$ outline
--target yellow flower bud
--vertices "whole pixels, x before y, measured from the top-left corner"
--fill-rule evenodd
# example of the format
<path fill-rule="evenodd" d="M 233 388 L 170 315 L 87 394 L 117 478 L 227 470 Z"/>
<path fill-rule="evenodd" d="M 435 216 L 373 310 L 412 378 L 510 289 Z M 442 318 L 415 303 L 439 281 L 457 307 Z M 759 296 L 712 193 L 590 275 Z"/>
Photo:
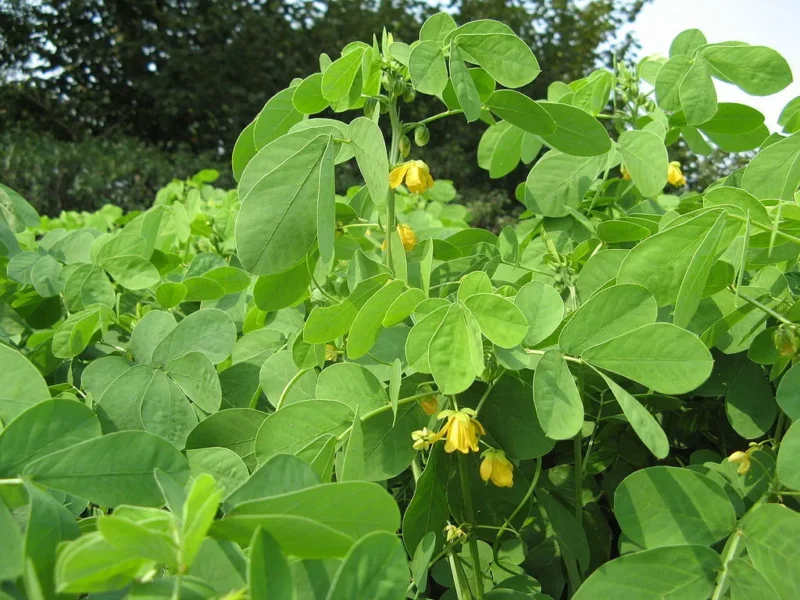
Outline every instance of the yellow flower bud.
<path fill-rule="evenodd" d="M 402 242 L 404 250 L 408 252 L 412 251 L 417 245 L 417 236 L 411 227 L 405 224 L 400 224 L 397 228 L 398 233 Z"/>
<path fill-rule="evenodd" d="M 411 436 L 413 441 L 413 448 L 418 451 L 424 450 L 428 450 L 431 446 L 442 438 L 441 432 L 437 433 L 432 432 L 425 427 L 423 429 L 412 432 Z"/>
<path fill-rule="evenodd" d="M 629 171 L 625 166 L 624 164 L 620 166 L 621 175 L 623 180 L 630 181 L 631 177 Z"/>
<path fill-rule="evenodd" d="M 751 457 L 752 453 L 760 449 L 759 445 L 751 441 L 749 449 L 745 451 L 735 451 L 727 458 L 728 462 L 739 464 L 737 471 L 738 475 L 744 475 L 749 472 L 751 465 Z"/>
<path fill-rule="evenodd" d="M 483 460 L 480 466 L 480 475 L 484 482 L 490 481 L 497 487 L 513 487 L 513 465 L 501 450 L 489 449 L 482 454 Z"/>
<path fill-rule="evenodd" d="M 391 188 L 395 189 L 404 182 L 407 188 L 413 193 L 422 194 L 433 186 L 434 182 L 427 164 L 419 160 L 412 160 L 404 163 L 393 169 L 389 176 L 389 183 Z"/>
<path fill-rule="evenodd" d="M 681 170 L 680 163 L 675 161 L 669 163 L 668 170 L 668 183 L 676 187 L 678 187 L 686 185 L 686 180 Z"/>
<path fill-rule="evenodd" d="M 471 451 L 479 452 L 478 441 L 480 436 L 485 434 L 484 428 L 475 417 L 475 411 L 467 407 L 458 411 L 449 410 L 443 411 L 438 415 L 439 419 L 447 418 L 447 422 L 438 433 L 446 439 L 445 451 L 451 453 L 457 450 L 466 454 Z"/>
<path fill-rule="evenodd" d="M 446 541 L 449 543 L 453 542 L 457 540 L 464 541 L 466 540 L 466 533 L 460 528 L 448 523 L 445 528 L 446 537 Z"/>
<path fill-rule="evenodd" d="M 337 351 L 335 347 L 331 344 L 325 344 L 325 360 L 332 362 L 336 361 L 337 357 Z"/>

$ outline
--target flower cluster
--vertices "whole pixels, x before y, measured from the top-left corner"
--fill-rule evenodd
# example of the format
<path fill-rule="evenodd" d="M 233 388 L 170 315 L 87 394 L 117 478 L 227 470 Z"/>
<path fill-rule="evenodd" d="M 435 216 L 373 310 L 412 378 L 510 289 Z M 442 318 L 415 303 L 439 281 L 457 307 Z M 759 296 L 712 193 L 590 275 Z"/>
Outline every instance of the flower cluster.
<path fill-rule="evenodd" d="M 412 433 L 413 446 L 416 451 L 429 450 L 436 442 L 445 439 L 444 449 L 448 454 L 457 451 L 466 454 L 479 451 L 480 437 L 486 434 L 485 430 L 481 423 L 477 420 L 475 411 L 469 408 L 463 408 L 459 410 L 445 410 L 439 413 L 438 419 L 446 419 L 445 423 L 436 433 L 424 428 Z M 496 487 L 513 487 L 513 465 L 503 451 L 490 448 L 482 453 L 482 462 L 480 468 L 481 479 L 486 482 L 491 481 Z M 422 403 L 426 413 L 428 412 L 423 403 L 430 399 L 426 398 Z M 432 396 L 434 403 L 437 397 Z"/>

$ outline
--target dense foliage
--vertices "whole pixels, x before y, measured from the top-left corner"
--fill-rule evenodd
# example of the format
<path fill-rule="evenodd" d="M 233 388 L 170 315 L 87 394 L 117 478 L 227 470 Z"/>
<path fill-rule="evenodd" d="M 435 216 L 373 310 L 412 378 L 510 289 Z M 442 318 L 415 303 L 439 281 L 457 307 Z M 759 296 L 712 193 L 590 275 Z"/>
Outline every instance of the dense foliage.
<path fill-rule="evenodd" d="M 769 134 L 761 114 L 746 105 L 716 102 L 715 78 L 759 96 L 781 91 L 793 78 L 785 60 L 769 48 L 728 41 L 709 43 L 697 29 L 681 33 L 665 56 L 598 70 L 569 84 L 552 84 L 541 101 L 519 92 L 542 72 L 530 47 L 505 24 L 487 19 L 459 25 L 445 12 L 430 17 L 410 44 L 388 34 L 319 58 L 319 69 L 271 97 L 237 139 L 231 163 L 237 190 L 214 188 L 219 173 L 209 169 L 161 189 L 152 209 L 124 214 L 114 207 L 43 220 L 13 188 L 0 187 L 0 336 L 0 539 L 0 594 L 13 598 L 93 596 L 287 599 L 535 599 L 796 599 L 800 576 L 792 565 L 800 545 L 800 425 L 798 270 L 800 218 L 795 199 L 800 181 L 800 98 L 780 116 L 784 134 Z M 526 209 L 520 221 L 496 234 L 472 226 L 469 211 L 453 202 L 458 183 L 437 178 L 437 164 L 420 161 L 419 148 L 438 143 L 432 124 L 445 127 L 456 119 L 488 124 L 477 148 L 477 164 L 493 178 L 532 164 L 516 195 Z M 678 143 L 703 151 L 758 152 L 747 165 L 697 194 L 667 151 Z M 364 184 L 337 192 L 336 172 L 354 163 Z M 441 104 L 435 115 L 407 118 L 408 107 L 425 95 Z M 349 121 L 314 115 L 361 110 Z"/>

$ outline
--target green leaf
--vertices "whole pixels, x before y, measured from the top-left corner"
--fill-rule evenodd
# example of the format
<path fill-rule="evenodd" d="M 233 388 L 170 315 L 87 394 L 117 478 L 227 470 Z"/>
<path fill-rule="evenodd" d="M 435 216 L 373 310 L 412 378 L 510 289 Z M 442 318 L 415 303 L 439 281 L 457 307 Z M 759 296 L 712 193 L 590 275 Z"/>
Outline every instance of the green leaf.
<path fill-rule="evenodd" d="M 669 453 L 669 442 L 665 433 L 658 422 L 644 406 L 634 397 L 610 378 L 601 373 L 604 380 L 609 387 L 632 428 L 642 442 L 657 459 L 665 459 Z"/>
<path fill-rule="evenodd" d="M 578 108 L 564 104 L 545 102 L 539 102 L 539 105 L 547 111 L 556 123 L 556 129 L 554 133 L 541 136 L 545 143 L 555 149 L 570 155 L 587 157 L 603 155 L 611 149 L 611 141 L 603 125 L 593 116 Z"/>
<path fill-rule="evenodd" d="M 382 383 L 366 368 L 358 364 L 349 362 L 334 364 L 324 369 L 317 378 L 315 398 L 319 400 L 329 400 L 341 402 L 351 407 L 353 411 L 360 409 L 361 414 L 363 415 L 388 404 L 388 398 Z"/>
<path fill-rule="evenodd" d="M 678 292 L 673 319 L 673 324 L 686 329 L 694 315 L 705 293 L 705 288 L 709 278 L 719 244 L 723 234 L 726 221 L 725 215 L 721 214 L 697 248 L 690 262 Z"/>
<path fill-rule="evenodd" d="M 55 598 L 54 567 L 56 563 L 57 548 L 60 543 L 75 539 L 80 535 L 80 531 L 71 514 L 62 504 L 46 491 L 26 481 L 25 486 L 30 505 L 24 540 L 24 553 L 28 567 L 33 569 L 46 598 Z"/>
<path fill-rule="evenodd" d="M 303 114 L 309 115 L 321 112 L 329 106 L 329 103 L 323 95 L 321 89 L 323 77 L 322 73 L 315 73 L 305 78 L 297 87 L 293 88 L 292 102 L 295 109 L 299 112 Z"/>
<path fill-rule="evenodd" d="M 668 547 L 656 548 L 619 557 L 599 567 L 580 587 L 572 600 L 591 600 L 597 598 L 613 598 L 617 600 L 658 600 L 678 598 L 682 600 L 706 600 L 712 592 L 721 562 L 719 554 L 708 547 L 697 545 L 683 545 Z"/>
<path fill-rule="evenodd" d="M 383 481 L 398 476 L 409 467 L 416 453 L 409 441 L 413 432 L 428 424 L 430 419 L 416 402 L 398 407 L 396 415 L 390 411 L 381 412 L 363 420 L 364 451 L 364 479 L 371 481 Z"/>
<path fill-rule="evenodd" d="M 0 533 L 4 542 L 4 559 L 0 564 L 0 578 L 3 580 L 13 580 L 22 576 L 24 569 L 24 535 L 20 528 L 21 526 L 7 506 L 5 501 L 0 500 Z"/>
<path fill-rule="evenodd" d="M 260 465 L 276 454 L 295 454 L 320 436 L 329 435 L 337 436 L 344 432 L 353 420 L 353 410 L 342 402 L 326 400 L 310 400 L 287 405 L 267 418 L 258 431 L 255 443 L 255 454 Z"/>
<path fill-rule="evenodd" d="M 773 144 L 761 150 L 746 167 L 742 178 L 741 187 L 758 199 L 778 199 L 791 201 L 794 193 L 800 184 L 800 132 Z"/>
<path fill-rule="evenodd" d="M 772 220 L 763 204 L 752 195 L 742 189 L 725 186 L 719 186 L 707 191 L 703 197 L 703 207 L 721 207 L 732 206 L 738 208 L 744 216 L 749 212 L 751 221 L 757 223 L 770 227 L 772 226 Z"/>
<path fill-rule="evenodd" d="M 313 398 L 317 380 L 317 372 L 313 369 L 307 370 L 301 374 L 293 359 L 292 352 L 288 350 L 283 350 L 275 353 L 265 361 L 259 373 L 259 383 L 269 403 L 273 406 L 277 406 L 290 381 L 298 377 L 285 395 L 284 404 L 288 404 Z"/>
<path fill-rule="evenodd" d="M 174 568 L 178 567 L 178 549 L 174 541 L 168 532 L 156 530 L 143 524 L 113 515 L 99 517 L 97 524 L 97 529 L 103 536 L 105 540 L 117 550 L 124 552 L 128 555 L 155 561 L 160 564 Z"/>
<path fill-rule="evenodd" d="M 35 262 L 31 268 L 30 273 L 31 283 L 38 294 L 44 298 L 56 296 L 61 293 L 64 283 L 61 274 L 64 267 L 50 255 L 45 255 Z M 131 290 L 140 288 L 136 286 L 146 287 L 151 284 L 152 280 L 137 279 L 135 285 L 126 276 L 132 267 L 126 264 L 121 267 L 117 262 L 113 262 L 115 270 L 107 269 L 118 281 L 128 283 Z"/>
<path fill-rule="evenodd" d="M 400 294 L 394 302 L 393 301 L 382 320 L 382 327 L 391 327 L 400 323 L 410 316 L 421 302 L 427 298 L 425 294 L 420 288 L 409 288 Z"/>
<path fill-rule="evenodd" d="M 680 54 L 671 57 L 660 69 L 656 78 L 655 89 L 658 107 L 666 111 L 676 112 L 682 109 L 679 93 L 681 84 L 685 76 L 691 68 L 691 62 L 688 56 Z"/>
<path fill-rule="evenodd" d="M 0 477 L 14 477 L 19 475 L 29 463 L 45 455 L 59 451 L 73 445 L 101 435 L 100 425 L 93 411 L 83 403 L 70 400 L 55 399 L 44 401 L 33 405 L 8 424 L 0 434 Z"/>
<path fill-rule="evenodd" d="M 119 589 L 129 584 L 149 561 L 133 555 L 126 551 L 118 549 L 105 540 L 99 532 L 92 532 L 67 544 L 59 554 L 55 571 L 58 593 L 96 593 Z"/>
<path fill-rule="evenodd" d="M 349 137 L 353 146 L 357 162 L 374 204 L 380 205 L 384 203 L 389 191 L 389 162 L 384 139 L 379 127 L 376 123 L 365 117 L 360 117 L 353 120 L 349 127 Z"/>
<path fill-rule="evenodd" d="M 717 97 L 714 83 L 711 77 L 708 63 L 701 54 L 696 56 L 680 84 L 679 89 L 679 97 L 686 121 L 688 125 L 698 125 L 712 119 L 717 111 Z"/>
<path fill-rule="evenodd" d="M 364 438 L 361 419 L 357 408 L 354 413 L 354 418 L 342 459 L 341 468 L 337 470 L 337 481 L 351 481 L 364 480 Z"/>
<path fill-rule="evenodd" d="M 362 281 L 355 287 L 348 297 L 338 304 L 326 307 L 317 306 L 313 308 L 303 329 L 303 338 L 310 343 L 325 343 L 340 337 L 349 331 L 360 310 L 364 305 L 378 290 L 382 288 L 389 278 L 388 274 L 379 274 Z"/>
<path fill-rule="evenodd" d="M 520 308 L 528 323 L 528 330 L 523 341 L 526 346 L 535 346 L 556 331 L 564 316 L 564 303 L 557 291 L 551 286 L 538 281 L 533 281 L 520 288 L 514 300 L 515 304 Z"/>
<path fill-rule="evenodd" d="M 321 85 L 321 92 L 323 97 L 332 103 L 337 102 L 347 95 L 356 78 L 361 68 L 362 57 L 364 52 L 363 48 L 359 48 L 345 54 L 330 64 L 323 74 Z"/>
<path fill-rule="evenodd" d="M 526 207 L 532 211 L 548 217 L 561 217 L 569 214 L 569 208 L 577 208 L 602 166 L 602 161 L 596 157 L 573 156 L 567 153 L 551 150 L 538 160 L 529 173 L 525 183 L 524 200 Z"/>
<path fill-rule="evenodd" d="M 800 491 L 800 427 L 795 423 L 787 430 L 782 439 L 779 449 L 777 463 L 777 477 L 781 484 L 791 489 Z"/>
<path fill-rule="evenodd" d="M 534 101 L 522 93 L 511 90 L 496 90 L 485 104 L 497 116 L 527 132 L 537 135 L 549 135 L 555 133 L 556 123 L 547 111 Z"/>
<path fill-rule="evenodd" d="M 0 373 L 0 421 L 7 423 L 28 408 L 39 402 L 50 398 L 50 392 L 44 379 L 37 369 L 19 352 L 3 344 L 0 344 L 0 364 L 4 365 Z"/>
<path fill-rule="evenodd" d="M 187 288 L 183 283 L 177 282 L 163 282 L 155 289 L 156 298 L 161 306 L 168 309 L 176 306 L 184 300 L 188 292 Z"/>
<path fill-rule="evenodd" d="M 699 128 L 708 133 L 729 134 L 744 134 L 752 132 L 764 124 L 764 115 L 757 110 L 749 106 L 736 103 L 723 102 L 718 104 L 718 109 L 715 115 L 709 120 L 700 124 Z"/>
<path fill-rule="evenodd" d="M 648 324 L 655 323 L 658 311 L 654 298 L 647 289 L 637 285 L 621 284 L 604 289 L 591 298 L 577 310 L 563 328 L 559 337 L 559 346 L 564 352 L 579 355 L 585 350 Z"/>
<path fill-rule="evenodd" d="M 691 391 L 703 383 L 710 376 L 713 365 L 711 354 L 701 340 L 694 334 L 668 323 L 653 323 L 638 328 L 603 343 L 584 350 L 581 355 L 582 359 L 597 367 L 622 375 L 658 392 L 666 394 L 679 394 Z"/>
<path fill-rule="evenodd" d="M 368 598 L 376 600 L 394 600 L 403 596 L 408 586 L 409 580 L 408 565 L 405 552 L 399 539 L 391 532 L 377 531 L 362 538 L 350 549 L 333 580 L 326 600 L 350 600 L 356 598 Z"/>
<path fill-rule="evenodd" d="M 730 580 L 731 600 L 780 600 L 778 593 L 760 572 L 756 570 L 748 560 L 741 558 L 736 558 L 727 563 L 726 568 Z"/>
<path fill-rule="evenodd" d="M 412 579 L 418 589 L 424 589 L 427 583 L 429 565 L 434 555 L 436 544 L 436 537 L 434 532 L 429 532 L 422 538 L 414 551 L 411 566 Z"/>
<path fill-rule="evenodd" d="M 632 180 L 642 194 L 646 197 L 654 197 L 661 193 L 667 182 L 668 158 L 667 151 L 661 138 L 650 131 L 639 130 L 622 132 L 619 139 L 619 149 Z"/>
<path fill-rule="evenodd" d="M 277 541 L 268 533 L 261 529 L 257 529 L 250 544 L 250 559 L 248 569 L 248 582 L 251 600 L 278 600 L 294 598 L 295 594 L 292 576 L 288 561 Z"/>
<path fill-rule="evenodd" d="M 496 345 L 502 348 L 513 348 L 522 342 L 528 331 L 528 323 L 523 313 L 513 302 L 491 293 L 479 293 L 470 296 L 464 301 L 464 305 L 470 312 L 477 322 L 483 335 Z"/>
<path fill-rule="evenodd" d="M 268 460 L 257 468 L 250 477 L 226 497 L 224 503 L 224 507 L 227 513 L 235 506 L 251 500 L 265 498 L 312 487 L 319 484 L 320 480 L 306 461 L 288 454 L 278 454 Z"/>
<path fill-rule="evenodd" d="M 198 302 L 218 299 L 225 295 L 225 291 L 222 285 L 211 279 L 206 277 L 199 276 L 185 278 L 182 283 L 186 289 L 185 301 L 189 302 Z"/>
<path fill-rule="evenodd" d="M 685 54 L 691 56 L 699 49 L 708 43 L 703 33 L 698 29 L 687 29 L 678 34 L 671 43 L 669 51 L 670 58 L 679 54 Z"/>
<path fill-rule="evenodd" d="M 266 312 L 273 312 L 294 305 L 307 295 L 312 276 L 312 271 L 317 261 L 317 256 L 313 251 L 311 254 L 300 259 L 297 264 L 279 273 L 261 276 L 257 279 L 253 289 L 254 300 L 259 309 Z"/>
<path fill-rule="evenodd" d="M 232 170 L 234 178 L 237 182 L 241 179 L 242 174 L 246 166 L 255 155 L 258 149 L 255 143 L 254 134 L 256 119 L 244 128 L 238 137 L 233 148 L 231 160 L 232 162 Z"/>
<path fill-rule="evenodd" d="M 616 490 L 614 500 L 614 512 L 624 534 L 640 547 L 649 548 L 689 544 L 712 545 L 732 532 L 736 524 L 736 517 L 733 506 L 722 488 L 706 476 L 691 470 L 675 467 L 656 466 L 637 471 L 625 478 Z"/>
<path fill-rule="evenodd" d="M 428 360 L 431 372 L 441 392 L 445 394 L 457 394 L 467 389 L 484 370 L 482 345 L 479 326 L 470 312 L 459 303 L 450 306 L 431 338 L 428 350 Z"/>
<path fill-rule="evenodd" d="M 272 522 L 271 517 L 287 516 L 311 520 L 353 540 L 375 531 L 394 532 L 400 526 L 400 512 L 392 496 L 377 484 L 368 482 L 352 481 L 325 484 L 277 496 L 243 503 L 235 507 L 224 520 L 215 524 L 215 530 L 221 531 L 228 527 L 230 532 L 236 531 L 237 540 L 248 528 L 262 527 L 277 539 L 287 554 L 295 553 L 284 545 L 286 534 L 291 532 L 273 529 L 269 526 Z"/>
<path fill-rule="evenodd" d="M 687 271 L 698 248 L 707 237 L 709 230 L 713 227 L 721 213 L 713 209 L 649 237 L 633 248 L 627 255 L 620 266 L 617 278 L 617 283 L 631 283 L 643 286 L 650 290 L 660 307 L 676 302 Z"/>
<path fill-rule="evenodd" d="M 800 419 L 800 367 L 794 365 L 782 378 L 778 386 L 776 396 L 777 403 L 783 411 L 790 419 L 795 420 Z"/>
<path fill-rule="evenodd" d="M 457 45 L 454 40 L 450 47 L 450 77 L 457 100 L 463 111 L 468 122 L 472 122 L 478 119 L 481 114 L 481 102 L 477 88 L 462 58 Z"/>
<path fill-rule="evenodd" d="M 552 496 L 545 489 L 538 489 L 536 493 L 536 498 L 542 506 L 555 532 L 560 547 L 563 553 L 575 558 L 583 572 L 589 568 L 590 550 L 585 531 L 572 512 Z"/>
<path fill-rule="evenodd" d="M 785 59 L 775 50 L 762 46 L 712 44 L 704 47 L 701 53 L 710 66 L 713 74 L 724 81 L 732 83 L 750 95 L 765 96 L 779 92 L 788 86 L 792 81 L 791 69 Z"/>
<path fill-rule="evenodd" d="M 533 380 L 533 400 L 539 422 L 546 436 L 554 440 L 570 439 L 580 432 L 584 418 L 584 408 L 578 389 L 564 357 L 556 349 L 550 349 L 543 354 L 535 370 Z"/>
<path fill-rule="evenodd" d="M 279 92 L 266 103 L 254 122 L 252 132 L 255 148 L 259 150 L 286 133 L 297 123 L 303 119 L 303 115 L 295 109 L 292 99 L 295 92 L 295 88 L 289 88 Z"/>
<path fill-rule="evenodd" d="M 436 42 L 441 46 L 447 34 L 456 29 L 457 25 L 455 21 L 451 15 L 445 12 L 440 12 L 431 16 L 425 21 L 420 29 L 419 38 L 422 41 L 431 41 Z"/>
<path fill-rule="evenodd" d="M 366 300 L 353 321 L 347 341 L 347 356 L 352 360 L 362 357 L 373 347 L 382 328 L 382 321 L 391 305 L 401 294 L 405 286 L 403 282 L 396 279 L 388 283 Z"/>
<path fill-rule="evenodd" d="M 116 506 L 120 504 L 135 504 L 145 506 L 159 506 L 164 502 L 153 475 L 153 470 L 158 468 L 183 482 L 188 476 L 188 466 L 184 457 L 167 441 L 150 433 L 139 431 L 126 431 L 109 434 L 80 443 L 41 458 L 29 464 L 25 471 L 34 481 L 81 497 L 101 506 Z"/>
<path fill-rule="evenodd" d="M 442 445 L 436 445 L 432 450 L 424 470 L 417 482 L 413 497 L 403 517 L 403 540 L 409 553 L 418 546 L 424 537 L 429 534 L 434 534 L 436 539 L 435 545 L 437 549 L 442 547 L 444 540 L 443 530 L 450 513 L 447 501 L 447 487 L 448 471 L 450 464 L 450 456 L 445 454 Z"/>
<path fill-rule="evenodd" d="M 178 384 L 161 371 L 154 371 L 151 378 L 137 391 L 136 387 L 123 388 L 128 397 L 124 403 L 120 403 L 119 409 L 113 414 L 109 405 L 116 400 L 115 394 L 117 390 L 115 386 L 110 386 L 110 390 L 106 398 L 101 398 L 103 411 L 99 415 L 106 431 L 113 431 L 117 429 L 139 429 L 138 424 L 132 419 L 126 422 L 124 410 L 135 411 L 139 408 L 142 428 L 169 441 L 179 449 L 183 448 L 188 434 L 198 422 L 197 415 Z M 121 424 L 118 428 L 107 422 L 112 413 L 115 421 Z M 138 399 L 141 403 L 140 408 L 137 404 Z"/>
<path fill-rule="evenodd" d="M 90 308 L 71 315 L 57 329 L 53 338 L 52 352 L 55 357 L 67 359 L 74 357 L 83 352 L 89 344 L 94 334 L 104 321 L 111 321 L 110 309 L 103 306 L 104 312 L 97 307 Z M 105 312 L 107 318 L 102 317 Z"/>
<path fill-rule="evenodd" d="M 193 352 L 169 361 L 165 364 L 164 369 L 169 376 L 191 400 L 207 413 L 213 413 L 220 409 L 222 397 L 222 392 L 218 376 L 214 366 L 206 355 L 199 352 Z"/>
<path fill-rule="evenodd" d="M 438 95 L 443 92 L 447 84 L 447 69 L 441 44 L 434 41 L 422 41 L 413 47 L 409 59 L 408 69 L 413 85 L 417 91 L 425 94 Z"/>
<path fill-rule="evenodd" d="M 85 264 L 80 266 L 71 273 L 65 282 L 63 294 L 66 305 L 71 312 L 77 312 L 86 308 L 93 304 L 102 304 L 109 307 L 113 307 L 116 300 L 115 290 L 102 269 L 95 265 Z"/>
<path fill-rule="evenodd" d="M 236 327 L 231 318 L 226 312 L 218 309 L 210 308 L 196 311 L 184 319 L 160 341 L 153 351 L 152 356 L 153 365 L 161 366 L 172 360 L 194 352 L 198 352 L 205 355 L 214 364 L 220 363 L 230 355 L 236 340 Z"/>
<path fill-rule="evenodd" d="M 754 566 L 777 591 L 781 600 L 789 600 L 797 597 L 800 592 L 800 576 L 793 566 L 800 547 L 800 515 L 788 508 L 777 504 L 763 504 L 747 516 L 742 525 L 742 529 L 748 555 Z"/>
<path fill-rule="evenodd" d="M 761 367 L 749 360 L 745 360 L 738 371 L 730 382 L 725 399 L 725 408 L 728 419 L 734 430 L 745 439 L 755 439 L 761 437 L 771 428 L 778 411 L 770 384 Z"/>
<path fill-rule="evenodd" d="M 508 33 L 458 33 L 465 29 L 458 29 L 453 39 L 454 43 L 451 47 L 451 54 L 453 45 L 457 45 L 463 55 L 464 59 L 480 66 L 494 79 L 503 86 L 510 88 L 518 88 L 526 85 L 535 79 L 541 71 L 534 55 L 528 45 L 515 35 Z"/>
<path fill-rule="evenodd" d="M 266 173 L 242 198 L 242 205 L 236 221 L 235 238 L 238 254 L 244 268 L 253 274 L 264 275 L 278 273 L 293 266 L 308 253 L 317 236 L 318 225 L 315 217 L 319 207 L 333 206 L 333 191 L 330 185 L 333 168 L 331 136 L 321 135 L 309 141 L 302 149 L 284 160 L 280 167 Z"/>

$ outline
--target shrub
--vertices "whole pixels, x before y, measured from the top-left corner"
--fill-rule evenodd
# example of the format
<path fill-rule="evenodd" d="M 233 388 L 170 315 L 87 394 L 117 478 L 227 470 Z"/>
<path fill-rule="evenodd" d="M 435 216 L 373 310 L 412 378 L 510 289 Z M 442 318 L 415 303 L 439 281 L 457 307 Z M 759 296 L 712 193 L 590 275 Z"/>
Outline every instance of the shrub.
<path fill-rule="evenodd" d="M 771 49 L 734 42 L 708 43 L 697 29 L 678 35 L 667 58 L 651 58 L 550 88 L 547 100 L 536 101 L 516 91 L 540 72 L 531 50 L 501 22 L 479 21 L 459 26 L 443 12 L 428 20 L 410 46 L 384 31 L 379 44 L 350 43 L 335 59 L 322 55 L 320 70 L 273 96 L 239 138 L 231 159 L 237 190 L 218 189 L 213 169 L 167 184 L 145 212 L 87 217 L 79 229 L 43 227 L 31 206 L 10 187 L 1 189 L 3 261 L 0 362 L 0 522 L 7 541 L 0 565 L 5 590 L 15 596 L 116 593 L 136 596 L 367 599 L 439 598 L 644 599 L 797 598 L 800 576 L 790 563 L 800 543 L 799 384 L 796 279 L 800 242 L 795 198 L 800 181 L 800 101 L 790 102 L 780 119 L 786 135 L 768 133 L 761 114 L 745 105 L 717 102 L 714 78 L 766 96 L 791 82 L 788 64 Z M 486 122 L 476 161 L 491 176 L 532 164 L 516 195 L 526 210 L 497 234 L 469 225 L 476 216 L 454 202 L 458 182 L 440 181 L 414 148 L 428 144 L 427 125 L 452 118 Z M 700 192 L 689 189 L 679 161 L 670 161 L 667 146 L 759 152 L 744 166 Z M 404 123 L 402 108 L 420 93 L 441 98 L 442 112 Z M 336 165 L 354 162 L 364 183 L 336 195 Z M 313 117 L 327 108 L 365 113 L 346 121 Z M 377 123 L 389 121 L 388 139 Z"/>

